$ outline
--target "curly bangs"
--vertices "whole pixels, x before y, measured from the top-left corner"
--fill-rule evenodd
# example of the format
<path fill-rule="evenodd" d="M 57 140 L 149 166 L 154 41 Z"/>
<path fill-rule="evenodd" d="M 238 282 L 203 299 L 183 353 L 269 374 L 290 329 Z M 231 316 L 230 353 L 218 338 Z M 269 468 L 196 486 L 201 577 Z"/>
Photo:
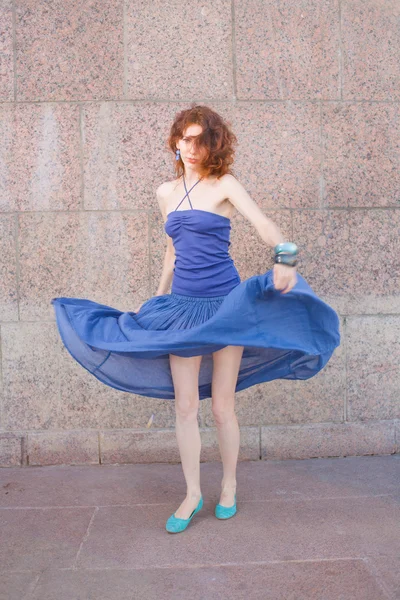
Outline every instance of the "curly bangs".
<path fill-rule="evenodd" d="M 176 142 L 183 137 L 185 131 L 189 125 L 196 124 L 201 126 L 202 130 L 201 134 L 193 138 L 194 145 L 196 149 L 203 148 L 207 151 L 203 160 L 199 165 L 199 173 L 200 177 L 204 177 L 215 176 L 219 179 L 223 175 L 228 173 L 234 175 L 230 167 L 234 160 L 235 151 L 234 147 L 237 143 L 237 138 L 230 128 L 230 123 L 226 121 L 217 113 L 210 108 L 206 106 L 193 103 L 190 108 L 177 113 L 171 128 L 167 144 L 170 149 L 175 153 L 176 147 Z M 181 176 L 184 172 L 184 165 L 180 156 L 179 160 L 174 160 L 174 165 L 177 177 Z"/>

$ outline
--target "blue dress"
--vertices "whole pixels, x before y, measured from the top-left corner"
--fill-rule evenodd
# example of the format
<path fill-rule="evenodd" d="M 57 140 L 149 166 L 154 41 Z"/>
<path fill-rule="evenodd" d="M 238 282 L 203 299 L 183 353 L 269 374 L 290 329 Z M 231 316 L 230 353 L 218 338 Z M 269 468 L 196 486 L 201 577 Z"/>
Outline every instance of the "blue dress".
<path fill-rule="evenodd" d="M 175 396 L 168 354 L 186 357 L 202 355 L 198 386 L 200 399 L 211 398 L 212 353 L 229 345 L 244 346 L 235 391 L 275 379 L 310 379 L 324 367 L 340 342 L 339 319 L 335 311 L 317 296 L 302 276 L 297 272 L 297 282 L 290 292 L 283 294 L 273 286 L 273 270 L 241 281 L 229 252 L 231 223 L 229 218 L 212 212 L 193 208 L 185 185 L 186 194 L 175 210 L 168 214 L 164 230 L 172 238 L 176 255 L 171 293 L 152 297 L 141 306 L 139 312 L 122 312 L 115 308 L 86 299 L 62 297 L 52 299 L 58 328 L 62 341 L 73 358 L 103 383 L 117 389 L 149 397 L 174 400 Z M 187 195 L 191 209 L 177 210 Z"/>

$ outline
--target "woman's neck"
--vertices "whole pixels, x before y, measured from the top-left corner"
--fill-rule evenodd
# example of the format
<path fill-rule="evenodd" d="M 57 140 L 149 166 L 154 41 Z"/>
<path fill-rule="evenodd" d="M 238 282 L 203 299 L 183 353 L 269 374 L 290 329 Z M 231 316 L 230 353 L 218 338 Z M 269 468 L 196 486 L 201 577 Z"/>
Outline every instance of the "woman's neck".
<path fill-rule="evenodd" d="M 187 186 L 191 186 L 195 184 L 200 178 L 200 176 L 197 172 L 193 171 L 193 172 L 184 173 L 183 177 L 184 175 L 185 182 Z"/>

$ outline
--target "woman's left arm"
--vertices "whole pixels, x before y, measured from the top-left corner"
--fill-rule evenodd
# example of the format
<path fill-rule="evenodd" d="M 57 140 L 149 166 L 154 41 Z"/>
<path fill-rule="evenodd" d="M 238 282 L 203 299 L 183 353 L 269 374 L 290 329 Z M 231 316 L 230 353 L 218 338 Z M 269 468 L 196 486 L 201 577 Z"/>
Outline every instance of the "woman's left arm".
<path fill-rule="evenodd" d="M 226 194 L 226 196 L 235 207 L 247 220 L 253 224 L 258 233 L 265 243 L 273 248 L 278 244 L 286 241 L 277 225 L 263 213 L 239 181 L 233 175 L 227 174 L 221 178 Z M 285 293 L 289 292 L 295 285 L 297 281 L 296 271 L 296 267 L 283 264 L 275 264 L 273 268 L 273 281 L 275 288 Z"/>

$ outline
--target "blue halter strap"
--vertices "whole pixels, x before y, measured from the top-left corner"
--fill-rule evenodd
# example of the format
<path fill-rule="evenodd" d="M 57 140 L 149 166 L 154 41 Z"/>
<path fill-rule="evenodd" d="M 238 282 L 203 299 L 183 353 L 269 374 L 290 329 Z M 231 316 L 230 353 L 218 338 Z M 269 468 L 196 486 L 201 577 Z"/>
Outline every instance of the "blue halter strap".
<path fill-rule="evenodd" d="M 179 203 L 175 210 L 175 212 L 186 197 L 187 195 L 190 205 L 191 209 L 193 209 L 193 207 L 190 200 L 189 193 L 195 186 L 196 185 L 200 182 L 202 178 L 201 178 L 191 187 L 189 191 L 187 189 L 185 179 L 183 174 L 183 181 L 185 189 L 185 195 Z"/>

